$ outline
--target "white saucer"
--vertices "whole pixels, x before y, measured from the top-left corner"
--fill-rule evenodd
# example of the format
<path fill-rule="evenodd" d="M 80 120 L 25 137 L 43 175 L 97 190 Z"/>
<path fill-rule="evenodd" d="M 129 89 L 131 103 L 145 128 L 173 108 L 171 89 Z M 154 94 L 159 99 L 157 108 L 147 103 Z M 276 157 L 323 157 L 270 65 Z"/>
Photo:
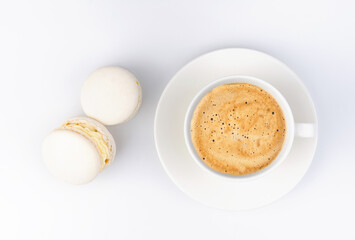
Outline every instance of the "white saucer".
<path fill-rule="evenodd" d="M 314 105 L 311 98 L 303 84 L 293 71 L 280 61 L 266 54 L 253 50 L 236 48 L 234 49 L 223 49 L 208 53 L 197 58 L 186 65 L 174 76 L 165 89 L 159 101 L 155 118 L 155 142 L 159 157 L 164 168 L 175 184 L 185 193 L 192 198 L 206 205 L 222 209 L 237 210 L 250 209 L 266 205 L 280 198 L 292 189 L 302 178 L 311 164 L 317 144 L 317 134 L 312 138 L 296 138 L 288 157 L 279 167 L 272 172 L 260 178 L 245 182 L 230 181 L 213 175 L 200 168 L 191 157 L 186 146 L 184 138 L 184 118 L 189 104 L 197 92 L 211 81 L 228 75 L 248 75 L 260 78 L 270 83 L 280 91 L 288 102 L 294 115 L 295 122 L 313 123 L 317 126 L 317 119 Z"/>

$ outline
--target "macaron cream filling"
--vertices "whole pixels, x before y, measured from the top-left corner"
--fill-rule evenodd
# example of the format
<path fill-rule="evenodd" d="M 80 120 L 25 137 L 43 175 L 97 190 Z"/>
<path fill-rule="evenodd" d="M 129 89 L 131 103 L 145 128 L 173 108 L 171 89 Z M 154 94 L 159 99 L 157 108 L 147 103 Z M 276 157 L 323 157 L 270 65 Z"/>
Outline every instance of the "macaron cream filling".
<path fill-rule="evenodd" d="M 62 126 L 63 130 L 64 129 L 70 130 L 82 135 L 87 138 L 94 143 L 100 154 L 101 158 L 101 172 L 110 162 L 111 155 L 110 153 L 112 149 L 102 133 L 93 125 L 86 122 L 79 121 L 73 120 L 67 120 Z"/>

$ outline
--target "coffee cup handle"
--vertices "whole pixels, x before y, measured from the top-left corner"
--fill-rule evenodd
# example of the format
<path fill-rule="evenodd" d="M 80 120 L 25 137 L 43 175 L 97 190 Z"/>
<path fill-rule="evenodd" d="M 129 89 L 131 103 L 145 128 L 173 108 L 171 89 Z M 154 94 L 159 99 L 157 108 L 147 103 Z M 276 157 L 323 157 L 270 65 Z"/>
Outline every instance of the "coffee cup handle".
<path fill-rule="evenodd" d="M 296 137 L 307 138 L 311 138 L 315 136 L 315 124 L 311 123 L 295 123 L 295 135 Z"/>

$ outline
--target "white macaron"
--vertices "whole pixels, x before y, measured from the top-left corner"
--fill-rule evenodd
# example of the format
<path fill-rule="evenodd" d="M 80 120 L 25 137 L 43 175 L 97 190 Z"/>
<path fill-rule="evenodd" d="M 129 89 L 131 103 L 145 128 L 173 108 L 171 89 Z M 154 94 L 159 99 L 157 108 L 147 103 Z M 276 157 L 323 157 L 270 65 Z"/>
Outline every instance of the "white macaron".
<path fill-rule="evenodd" d="M 133 117 L 136 113 L 141 105 L 142 91 L 139 83 L 135 76 L 127 70 L 120 67 L 111 66 L 109 67 L 103 67 L 92 72 L 82 86 L 81 95 L 81 104 L 86 115 L 99 121 L 105 125 L 113 125 L 125 122 Z"/>
<path fill-rule="evenodd" d="M 112 136 L 106 128 L 102 124 L 95 120 L 84 117 L 77 117 L 67 121 L 60 127 L 49 134 L 45 139 L 42 146 L 42 152 L 44 163 L 53 175 L 66 182 L 73 184 L 82 184 L 87 183 L 94 179 L 98 174 L 100 172 L 114 160 L 116 149 L 115 142 Z"/>

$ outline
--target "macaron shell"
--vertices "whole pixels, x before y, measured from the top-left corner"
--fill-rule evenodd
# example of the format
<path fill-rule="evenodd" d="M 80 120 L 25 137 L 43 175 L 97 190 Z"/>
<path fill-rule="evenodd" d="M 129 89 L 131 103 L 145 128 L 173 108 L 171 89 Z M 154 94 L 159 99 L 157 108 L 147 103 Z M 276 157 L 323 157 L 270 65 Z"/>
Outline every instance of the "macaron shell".
<path fill-rule="evenodd" d="M 48 135 L 43 142 L 42 151 L 44 162 L 48 169 L 53 175 L 66 182 L 73 184 L 84 184 L 89 182 L 95 178 L 100 171 L 100 156 L 94 144 L 89 140 L 80 134 L 67 130 L 57 129 Z"/>
<path fill-rule="evenodd" d="M 89 75 L 88 79 L 84 82 L 81 93 L 81 103 L 84 111 L 88 116 L 97 120 L 106 125 L 113 125 L 125 122 L 134 116 L 140 105 L 142 92 L 139 83 L 134 75 L 125 69 L 120 67 L 104 67 L 98 69 Z"/>
<path fill-rule="evenodd" d="M 124 122 L 125 122 L 131 119 L 135 116 L 139 109 L 142 103 L 142 90 L 140 85 L 138 85 L 139 90 L 139 94 L 138 103 L 136 106 L 135 110 L 132 113 Z"/>
<path fill-rule="evenodd" d="M 66 120 L 68 121 L 78 121 L 85 122 L 91 125 L 95 126 L 100 133 L 104 135 L 105 139 L 107 140 L 109 144 L 112 148 L 111 155 L 110 163 L 112 163 L 114 161 L 116 152 L 116 146 L 115 141 L 112 135 L 104 125 L 98 121 L 94 119 L 87 117 L 77 117 Z"/>

